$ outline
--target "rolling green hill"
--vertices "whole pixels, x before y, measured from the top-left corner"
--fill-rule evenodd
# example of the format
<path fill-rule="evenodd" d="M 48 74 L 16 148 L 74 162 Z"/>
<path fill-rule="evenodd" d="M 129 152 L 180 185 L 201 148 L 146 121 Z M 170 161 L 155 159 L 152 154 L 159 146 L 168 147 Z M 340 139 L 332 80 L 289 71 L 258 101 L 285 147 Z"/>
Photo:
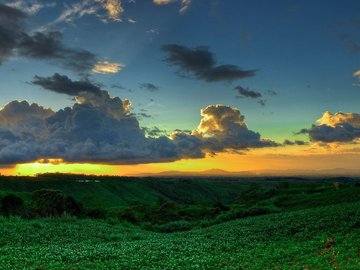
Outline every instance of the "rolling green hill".
<path fill-rule="evenodd" d="M 28 269 L 161 269 L 243 269 L 257 270 L 278 269 L 284 270 L 297 269 L 325 270 L 336 269 L 356 270 L 360 268 L 360 203 L 356 202 L 281 213 L 241 219 L 201 229 L 178 233 L 164 234 L 144 231 L 132 226 L 112 225 L 103 221 L 68 219 L 47 219 L 27 221 L 18 218 L 0 219 L 0 268 L 5 270 Z"/>
<path fill-rule="evenodd" d="M 161 198 L 180 204 L 212 204 L 219 202 L 226 204 L 232 203 L 240 198 L 242 193 L 248 189 L 250 185 L 256 185 L 255 189 L 260 188 L 264 191 L 276 191 L 273 198 L 283 209 L 296 209 L 342 202 L 349 202 L 360 200 L 360 193 L 358 189 L 348 188 L 342 188 L 335 193 L 332 187 L 333 183 L 337 181 L 349 182 L 358 181 L 350 178 L 318 179 L 288 178 L 183 178 L 150 178 L 114 177 L 102 177 L 78 175 L 46 174 L 35 178 L 27 177 L 0 177 L 0 194 L 15 193 L 27 201 L 32 192 L 43 188 L 60 190 L 78 200 L 87 208 L 104 208 L 124 207 L 138 203 L 145 205 L 153 205 Z"/>
<path fill-rule="evenodd" d="M 108 178 L 104 179 L 97 177 L 71 176 L 66 176 L 66 179 L 49 177 L 31 178 L 0 178 L 0 190 L 4 192 L 11 192 L 19 194 L 26 199 L 26 194 L 44 188 L 61 190 L 65 193 L 72 196 L 89 208 L 108 208 L 113 207 L 126 206 L 135 202 L 148 205 L 156 202 L 160 196 L 161 197 L 178 203 L 191 204 L 220 201 L 225 203 L 229 203 L 238 197 L 240 192 L 246 187 L 249 181 L 217 180 L 207 180 L 203 179 L 197 180 L 184 179 L 180 180 L 168 179 L 136 178 Z"/>
<path fill-rule="evenodd" d="M 25 207 L 20 217 L 0 218 L 0 269 L 80 269 L 253 269 L 257 270 L 276 269 L 286 270 L 295 269 L 360 269 L 360 185 L 356 179 L 344 178 L 323 179 L 275 178 L 238 179 L 232 178 L 123 178 L 49 174 L 35 178 L 23 177 L 0 177 L 1 212 L 7 195 L 14 194 L 24 199 Z M 85 206 L 85 210 L 75 217 L 69 217 L 69 212 L 57 216 L 39 215 L 40 211 L 57 193 L 71 195 Z M 45 190 L 51 197 L 47 197 L 44 204 L 34 205 L 40 197 L 39 192 L 31 193 L 42 188 L 60 190 L 65 193 Z M 99 217 L 93 213 L 105 214 Z M 55 204 L 53 210 L 61 206 Z"/>

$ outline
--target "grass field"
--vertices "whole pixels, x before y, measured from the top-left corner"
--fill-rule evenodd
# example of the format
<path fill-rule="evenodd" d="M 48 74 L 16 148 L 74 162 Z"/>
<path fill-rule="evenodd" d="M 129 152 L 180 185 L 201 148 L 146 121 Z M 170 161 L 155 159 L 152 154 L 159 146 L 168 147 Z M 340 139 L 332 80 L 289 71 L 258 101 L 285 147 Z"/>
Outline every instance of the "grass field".
<path fill-rule="evenodd" d="M 24 200 L 23 218 L 18 216 L 0 217 L 0 269 L 173 269 L 280 269 L 320 269 L 360 269 L 360 186 L 356 180 L 346 179 L 341 183 L 334 179 L 321 180 L 297 179 L 131 179 L 73 178 L 74 176 L 49 176 L 32 179 L 0 178 L 1 211 L 4 211 L 4 198 L 11 193 Z M 41 212 L 35 207 L 52 208 L 60 205 L 34 204 L 39 197 L 34 197 L 34 191 L 45 188 L 50 196 L 57 194 L 64 199 L 61 194 L 68 194 L 84 205 L 84 209 L 73 217 L 56 212 Z M 94 207 L 104 214 L 101 218 L 89 215 Z M 51 218 L 41 218 L 41 213 L 58 213 Z M 54 193 L 55 189 L 64 193 Z"/>
<path fill-rule="evenodd" d="M 68 219 L 48 219 L 25 221 L 18 218 L 1 219 L 0 226 L 0 269 L 198 269 L 355 269 L 360 269 L 360 203 L 357 202 L 255 217 L 251 217 L 187 232 L 164 234 L 144 231 L 130 225 L 118 224 L 113 225 L 103 221 Z"/>

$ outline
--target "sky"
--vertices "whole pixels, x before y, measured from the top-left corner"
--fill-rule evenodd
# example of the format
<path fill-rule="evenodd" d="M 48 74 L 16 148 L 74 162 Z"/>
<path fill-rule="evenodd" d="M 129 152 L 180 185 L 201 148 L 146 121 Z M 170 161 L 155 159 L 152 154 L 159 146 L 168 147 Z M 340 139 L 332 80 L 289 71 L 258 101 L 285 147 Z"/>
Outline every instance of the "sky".
<path fill-rule="evenodd" d="M 294 171 L 311 174 L 316 170 L 360 171 L 360 107 L 360 2 L 355 0 L 340 1 L 238 0 L 79 0 L 52 1 L 43 0 L 0 0 L 0 174 L 31 175 L 48 172 L 65 172 L 104 175 L 140 175 L 167 171 L 198 172 L 217 169 L 232 172 L 275 173 L 284 174 Z"/>

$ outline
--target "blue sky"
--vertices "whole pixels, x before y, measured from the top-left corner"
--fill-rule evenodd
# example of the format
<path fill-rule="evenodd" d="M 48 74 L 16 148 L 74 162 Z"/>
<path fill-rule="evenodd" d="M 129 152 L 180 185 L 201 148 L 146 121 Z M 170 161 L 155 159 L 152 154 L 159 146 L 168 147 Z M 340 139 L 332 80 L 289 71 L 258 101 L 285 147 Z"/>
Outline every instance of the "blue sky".
<path fill-rule="evenodd" d="M 52 26 L 63 31 L 65 43 L 75 47 L 84 48 L 112 61 L 124 63 L 126 67 L 116 75 L 94 75 L 95 80 L 105 85 L 113 95 L 132 99 L 135 108 L 149 104 L 150 97 L 163 106 L 154 106 L 150 108 L 157 118 L 146 122 L 158 123 L 170 128 L 175 128 L 171 123 L 181 124 L 180 128 L 193 128 L 199 120 L 198 110 L 208 104 L 219 103 L 240 107 L 254 127 L 261 128 L 264 120 L 289 121 L 298 123 L 299 127 L 310 122 L 325 110 L 338 111 L 356 111 L 360 90 L 352 85 L 355 81 L 351 74 L 358 69 L 359 55 L 354 53 L 341 41 L 336 32 L 348 32 L 355 35 L 360 30 L 352 28 L 349 22 L 357 19 L 360 6 L 357 1 L 270 1 L 194 1 L 184 15 L 178 14 L 179 5 L 177 3 L 161 6 L 154 5 L 151 1 L 138 1 L 134 3 L 124 3 L 125 12 L 122 17 L 124 21 L 128 18 L 136 20 L 135 24 L 111 22 L 103 25 L 95 16 L 85 16 L 70 23 L 60 23 Z M 216 56 L 219 63 L 230 63 L 246 68 L 259 70 L 257 76 L 229 83 L 210 83 L 180 78 L 175 74 L 176 68 L 168 66 L 164 61 L 165 55 L 160 49 L 162 44 L 179 43 L 190 47 L 208 46 Z M 10 88 L 11 92 L 6 89 L 1 97 L 1 104 L 14 99 L 26 99 L 56 108 L 71 104 L 69 98 L 40 91 L 37 87 L 23 83 L 32 79 L 35 70 L 37 75 L 49 75 L 56 71 L 76 77 L 72 72 L 38 61 L 29 61 L 22 59 L 12 59 L 1 67 L 2 88 Z M 267 104 L 263 108 L 253 101 L 235 99 L 232 87 L 239 85 L 260 91 L 273 90 L 279 92 L 279 96 L 268 98 Z M 55 20 L 63 10 L 65 4 L 73 4 L 78 1 L 58 1 L 55 8 L 44 8 L 30 18 L 32 28 L 39 27 Z M 157 93 L 146 93 L 139 89 L 139 83 L 150 82 L 161 87 Z M 110 88 L 115 83 L 134 90 L 134 94 Z M 176 105 L 186 102 L 182 108 Z M 157 32 L 149 33 L 152 29 Z"/>
<path fill-rule="evenodd" d="M 101 60 L 124 65 L 118 72 L 110 74 L 81 74 L 56 63 L 55 59 L 41 60 L 22 57 L 14 53 L 5 60 L 0 67 L 1 94 L 0 104 L 4 105 L 13 100 L 25 100 L 58 110 L 73 104 L 73 97 L 45 90 L 38 85 L 31 83 L 35 75 L 49 77 L 56 73 L 66 75 L 73 80 L 89 80 L 114 96 L 131 100 L 133 113 L 145 113 L 152 117 L 138 117 L 141 127 L 156 127 L 170 131 L 177 129 L 195 130 L 201 119 L 200 110 L 211 104 L 221 104 L 239 109 L 249 128 L 258 132 L 263 136 L 277 141 L 300 138 L 307 140 L 306 136 L 295 136 L 294 132 L 308 127 L 326 111 L 350 113 L 359 113 L 360 88 L 356 85 L 359 80 L 352 75 L 359 69 L 360 51 L 360 20 L 359 16 L 360 2 L 355 0 L 339 1 L 280 1 L 201 0 L 183 1 L 169 1 L 160 5 L 151 0 L 123 1 L 98 0 L 99 3 L 117 3 L 123 9 L 117 15 L 117 19 L 112 19 L 105 8 L 98 7 L 88 14 L 75 13 L 66 20 L 58 20 L 64 13 L 82 4 L 87 9 L 86 0 L 60 1 L 0 1 L 0 2 L 28 13 L 26 24 L 26 33 L 59 31 L 63 34 L 62 43 L 67 47 L 84 49 L 93 53 Z M 180 66 L 165 60 L 170 55 L 161 48 L 168 44 L 176 44 L 191 49 L 201 46 L 208 47 L 218 65 L 233 65 L 242 70 L 256 70 L 256 75 L 232 80 L 206 81 L 189 73 L 187 77 L 179 76 Z M 260 99 L 245 97 L 237 98 L 236 86 L 260 93 L 266 102 L 263 106 L 258 103 Z M 140 85 L 145 83 L 150 83 L 159 88 L 152 93 Z M 30 11 L 25 9 L 37 4 L 40 8 Z M 185 5 L 186 11 L 178 12 Z"/>

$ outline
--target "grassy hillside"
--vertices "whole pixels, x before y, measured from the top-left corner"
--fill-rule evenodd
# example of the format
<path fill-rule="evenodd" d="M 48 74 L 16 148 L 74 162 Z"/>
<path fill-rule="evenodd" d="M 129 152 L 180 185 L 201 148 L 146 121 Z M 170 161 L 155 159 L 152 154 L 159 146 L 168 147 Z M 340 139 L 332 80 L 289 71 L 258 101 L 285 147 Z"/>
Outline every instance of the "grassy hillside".
<path fill-rule="evenodd" d="M 0 177 L 0 196 L 9 192 L 17 194 L 26 201 L 29 197 L 31 192 L 44 188 L 60 190 L 78 200 L 87 208 L 101 208 L 122 207 L 139 203 L 145 205 L 155 204 L 160 197 L 179 204 L 210 204 L 218 202 L 228 204 L 238 200 L 242 192 L 249 188 L 250 184 L 255 183 L 265 191 L 276 190 L 278 196 L 287 204 L 290 196 L 294 206 L 303 205 L 316 206 L 318 201 L 322 206 L 328 204 L 328 198 L 333 196 L 332 182 L 341 180 L 352 181 L 344 178 L 323 180 L 319 179 L 310 180 L 298 178 L 238 179 L 232 178 L 210 179 L 201 178 L 195 179 L 188 178 L 178 179 L 133 178 L 119 177 L 104 177 L 49 174 L 35 178 L 25 177 Z M 360 192 L 347 191 L 340 192 L 351 193 L 352 199 L 348 200 L 348 194 L 338 194 L 333 202 L 345 202 L 360 199 Z M 299 197 L 293 197 L 295 193 Z M 302 201 L 299 205 L 298 200 Z"/>
<path fill-rule="evenodd" d="M 0 269 L 212 269 L 360 269 L 360 184 L 351 179 L 288 179 L 284 178 L 250 179 L 172 179 L 97 177 L 68 175 L 44 175 L 36 178 L 18 177 L 0 177 L 0 211 L 5 216 L 18 215 L 23 217 L 0 218 Z M 85 208 L 80 207 L 68 194 L 83 204 Z M 51 219 L 41 219 L 41 217 L 54 217 Z M 79 218 L 69 218 L 70 214 Z"/>
<path fill-rule="evenodd" d="M 0 178 L 0 190 L 4 192 L 29 193 L 39 189 L 46 188 L 61 190 L 65 193 L 72 196 L 83 203 L 87 208 L 105 208 L 122 206 L 126 206 L 135 202 L 148 205 L 155 202 L 161 197 L 178 203 L 193 204 L 220 201 L 226 203 L 233 201 L 246 186 L 249 181 L 215 180 L 193 180 L 185 179 L 181 180 L 167 179 L 156 179 L 146 178 L 142 179 L 134 178 L 111 178 L 103 179 L 98 177 L 66 176 L 67 179 L 46 177 L 34 178 L 8 178 L 4 177 Z"/>
<path fill-rule="evenodd" d="M 356 202 L 262 216 L 246 218 L 188 232 L 165 234 L 143 231 L 131 226 L 109 224 L 103 221 L 68 219 L 37 220 L 25 221 L 18 218 L 0 219 L 0 269 L 150 269 L 252 269 L 256 270 L 277 269 L 354 269 L 360 269 L 360 202 Z"/>

